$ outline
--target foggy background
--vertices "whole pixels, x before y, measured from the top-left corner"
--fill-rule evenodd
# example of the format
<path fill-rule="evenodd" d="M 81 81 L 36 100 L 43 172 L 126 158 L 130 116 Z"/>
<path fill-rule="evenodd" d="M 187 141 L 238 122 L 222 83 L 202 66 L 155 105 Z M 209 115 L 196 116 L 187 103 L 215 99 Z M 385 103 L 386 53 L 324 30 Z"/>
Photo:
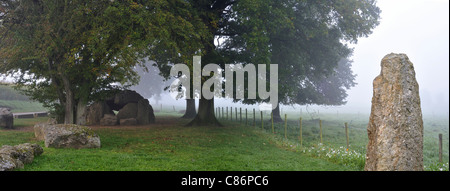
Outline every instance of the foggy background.
<path fill-rule="evenodd" d="M 325 112 L 370 113 L 373 86 L 372 85 L 373 80 L 380 72 L 381 58 L 390 53 L 405 53 L 414 65 L 417 80 L 419 84 L 422 112 L 426 115 L 441 115 L 448 116 L 449 108 L 449 0 L 379 0 L 377 4 L 382 11 L 380 24 L 368 38 L 361 38 L 356 45 L 350 44 L 354 49 L 352 70 L 357 75 L 356 79 L 357 85 L 348 91 L 347 104 L 343 106 L 300 106 L 282 106 L 282 109 L 294 109 L 300 111 L 301 107 L 304 113 L 308 110 L 319 110 Z M 175 105 L 178 111 L 185 107 L 185 100 L 175 100 L 166 92 L 160 96 L 154 96 L 149 100 L 155 109 L 159 109 L 162 103 L 164 108 L 170 109 Z M 215 99 L 215 107 L 237 106 L 242 107 L 240 103 L 232 103 L 229 99 Z M 144 80 L 140 83 L 151 84 L 159 84 L 155 81 L 150 82 Z M 135 89 L 140 92 L 145 90 Z M 257 106 L 246 106 L 250 108 Z"/>
<path fill-rule="evenodd" d="M 320 112 L 345 113 L 370 113 L 372 94 L 372 81 L 379 74 L 381 69 L 380 64 L 383 57 L 390 53 L 405 53 L 414 65 L 417 80 L 419 84 L 422 111 L 424 115 L 431 115 L 448 116 L 449 108 L 449 0 L 378 0 L 377 5 L 382 9 L 380 24 L 368 38 L 361 38 L 356 45 L 350 44 L 354 49 L 352 69 L 356 77 L 357 85 L 348 91 L 347 104 L 342 106 L 281 106 L 282 110 L 293 109 L 300 111 L 301 107 L 304 113 L 308 110 L 320 110 Z M 163 83 L 163 78 L 156 74 L 160 71 L 153 67 L 149 67 L 149 73 L 140 72 L 141 78 L 140 84 L 132 88 L 148 99 L 154 108 L 159 111 L 162 103 L 164 109 L 172 109 L 174 105 L 177 110 L 183 110 L 185 106 L 185 99 L 175 100 L 163 88 L 169 85 L 172 80 Z M 215 99 L 215 107 L 242 107 L 243 105 L 224 99 Z M 258 106 L 247 106 L 247 108 L 255 108 Z M 11 79 L 3 79 L 3 81 L 11 81 Z"/>

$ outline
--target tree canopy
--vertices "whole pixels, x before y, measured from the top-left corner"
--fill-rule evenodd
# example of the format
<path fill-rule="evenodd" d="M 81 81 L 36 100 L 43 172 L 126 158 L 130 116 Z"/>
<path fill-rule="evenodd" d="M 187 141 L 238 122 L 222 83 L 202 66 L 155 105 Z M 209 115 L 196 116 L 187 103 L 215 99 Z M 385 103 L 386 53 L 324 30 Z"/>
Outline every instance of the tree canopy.
<path fill-rule="evenodd" d="M 179 61 L 201 48 L 201 44 L 197 43 L 201 37 L 201 26 L 195 26 L 191 23 L 196 23 L 196 16 L 190 15 L 189 4 L 182 0 L 160 1 L 155 0 L 142 2 L 129 1 L 101 1 L 79 0 L 64 1 L 58 0 L 39 1 L 3 0 L 0 5 L 0 61 L 0 72 L 10 74 L 18 73 L 22 74 L 15 80 L 18 84 L 27 86 L 26 93 L 35 99 L 54 109 L 59 116 L 64 116 L 65 123 L 75 123 L 77 118 L 77 107 L 82 112 L 82 107 L 92 100 L 107 96 L 103 92 L 120 88 L 117 83 L 134 85 L 139 79 L 132 67 L 142 64 L 142 59 L 150 54 L 155 58 Z"/>
<path fill-rule="evenodd" d="M 175 63 L 184 63 L 192 67 L 192 56 L 202 55 L 202 66 L 211 63 L 219 64 L 223 68 L 230 63 L 255 64 L 279 64 L 278 95 L 280 103 L 291 104 L 297 103 L 342 104 L 346 94 L 342 87 L 349 88 L 353 83 L 353 75 L 347 62 L 340 69 L 338 62 L 349 57 L 352 51 L 346 44 L 356 43 L 358 38 L 369 35 L 378 24 L 380 10 L 376 5 L 375 0 L 286 0 L 275 1 L 263 0 L 174 0 L 126 1 L 54 0 L 42 1 L 2 0 L 0 6 L 0 72 L 11 74 L 20 72 L 17 83 L 29 86 L 28 93 L 33 98 L 50 105 L 65 116 L 65 123 L 75 122 L 86 103 L 103 96 L 105 91 L 120 88 L 114 84 L 135 84 L 138 79 L 133 67 L 140 64 L 145 57 L 156 62 L 162 76 L 170 78 L 170 67 Z M 190 124 L 219 124 L 214 115 L 214 99 L 208 101 L 202 97 L 199 102 L 199 109 L 196 117 Z M 244 103 L 263 102 L 267 100 L 245 100 Z M 332 76 L 341 79 L 329 81 Z"/>
<path fill-rule="evenodd" d="M 226 40 L 218 49 L 235 62 L 248 63 L 279 64 L 278 87 L 278 98 L 280 103 L 287 104 L 304 104 L 337 105 L 344 104 L 347 95 L 345 90 L 355 85 L 354 78 L 348 59 L 351 55 L 352 51 L 346 43 L 357 43 L 358 38 L 368 36 L 378 24 L 380 11 L 374 0 L 339 0 L 335 1 L 313 0 L 279 1 L 264 1 L 244 0 L 229 8 L 235 12 L 233 18 L 228 21 L 229 25 L 222 30 Z M 244 103 L 252 104 L 266 100 L 254 100 L 244 99 Z"/>

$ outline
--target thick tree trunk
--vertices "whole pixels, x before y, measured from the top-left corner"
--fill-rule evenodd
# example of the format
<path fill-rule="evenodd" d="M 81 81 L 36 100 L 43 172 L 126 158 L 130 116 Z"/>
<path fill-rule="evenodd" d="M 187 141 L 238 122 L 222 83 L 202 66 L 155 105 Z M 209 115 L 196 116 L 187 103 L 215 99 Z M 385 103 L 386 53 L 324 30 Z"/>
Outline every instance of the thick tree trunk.
<path fill-rule="evenodd" d="M 197 114 L 196 109 L 195 103 L 195 99 L 186 99 L 186 109 L 185 114 L 181 117 L 184 118 L 190 118 L 188 119 L 196 117 Z"/>
<path fill-rule="evenodd" d="M 274 109 L 272 110 L 273 114 L 273 121 L 276 122 L 284 122 L 284 121 L 281 117 L 280 112 L 279 103 L 278 106 Z"/>
<path fill-rule="evenodd" d="M 76 124 L 79 125 L 86 125 L 86 114 L 87 102 L 83 100 L 80 99 L 77 104 L 76 111 Z"/>
<path fill-rule="evenodd" d="M 209 100 L 202 98 L 200 99 L 199 100 L 199 105 L 198 112 L 195 118 L 189 123 L 185 126 L 195 126 L 193 125 L 201 126 L 205 125 L 212 126 L 222 126 L 215 116 L 214 103 L 214 99 Z"/>
<path fill-rule="evenodd" d="M 65 114 L 64 123 L 67 124 L 74 124 L 74 99 L 73 92 L 70 90 L 66 90 L 66 97 L 65 110 Z"/>
<path fill-rule="evenodd" d="M 65 94 L 65 112 L 64 123 L 67 124 L 74 124 L 74 106 L 75 106 L 74 94 L 71 88 L 71 85 L 69 81 L 66 76 L 62 75 L 61 75 L 64 86 Z"/>

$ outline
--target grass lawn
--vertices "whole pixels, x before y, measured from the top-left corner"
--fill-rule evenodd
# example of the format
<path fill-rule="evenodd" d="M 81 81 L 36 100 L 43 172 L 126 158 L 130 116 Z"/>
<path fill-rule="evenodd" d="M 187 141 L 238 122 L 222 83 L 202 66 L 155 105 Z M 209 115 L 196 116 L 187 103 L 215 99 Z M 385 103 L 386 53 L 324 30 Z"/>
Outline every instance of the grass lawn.
<path fill-rule="evenodd" d="M 157 116 L 157 125 L 121 127 L 111 127 L 91 126 L 101 137 L 102 147 L 98 149 L 61 149 L 45 148 L 43 142 L 35 140 L 32 125 L 36 120 L 45 122 L 47 118 L 25 119 L 15 119 L 18 126 L 15 130 L 0 129 L 0 145 L 14 145 L 26 142 L 39 143 L 44 149 L 44 153 L 40 156 L 35 158 L 32 164 L 25 165 L 24 171 L 88 171 L 92 170 L 101 171 L 240 171 L 336 171 L 359 170 L 354 168 L 329 162 L 323 159 L 311 157 L 300 152 L 296 152 L 285 148 L 279 144 L 267 134 L 256 128 L 241 126 L 234 122 L 223 122 L 226 127 L 184 127 L 188 120 L 179 119 L 179 115 L 163 116 Z"/>

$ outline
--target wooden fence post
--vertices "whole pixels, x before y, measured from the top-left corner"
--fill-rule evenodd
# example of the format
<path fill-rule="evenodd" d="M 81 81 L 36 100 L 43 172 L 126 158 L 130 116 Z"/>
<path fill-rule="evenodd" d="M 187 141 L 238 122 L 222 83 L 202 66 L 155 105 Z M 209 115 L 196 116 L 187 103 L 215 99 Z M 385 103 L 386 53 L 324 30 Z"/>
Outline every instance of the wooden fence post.
<path fill-rule="evenodd" d="M 238 116 L 237 107 L 235 107 L 235 114 L 236 122 L 238 120 Z"/>
<path fill-rule="evenodd" d="M 253 108 L 253 126 L 256 127 L 256 121 L 255 112 L 255 108 Z"/>
<path fill-rule="evenodd" d="M 233 113 L 232 112 L 233 110 L 231 106 L 230 111 L 230 117 L 231 117 L 230 119 L 232 122 L 233 118 Z"/>
<path fill-rule="evenodd" d="M 228 115 L 229 117 L 228 112 L 228 107 L 226 107 L 226 120 L 228 120 Z"/>
<path fill-rule="evenodd" d="M 285 114 L 285 126 L 284 131 L 285 139 L 287 139 L 287 114 Z"/>
<path fill-rule="evenodd" d="M 245 125 L 247 126 L 248 125 L 247 114 L 247 107 L 245 110 L 246 121 Z"/>
<path fill-rule="evenodd" d="M 322 145 L 322 120 L 319 120 L 320 130 L 319 134 L 320 132 L 320 142 Z"/>
<path fill-rule="evenodd" d="M 239 111 L 240 115 L 240 123 L 242 123 L 242 108 L 240 106 L 240 113 Z"/>
<path fill-rule="evenodd" d="M 439 162 L 442 163 L 443 162 L 442 157 L 442 149 L 443 145 L 442 140 L 442 134 L 439 134 Z"/>
<path fill-rule="evenodd" d="M 300 137 L 299 135 L 300 139 L 300 146 L 302 146 L 302 117 L 300 117 L 299 119 L 299 123 L 300 131 L 299 133 Z"/>
<path fill-rule="evenodd" d="M 221 110 L 222 108 L 222 114 L 221 118 L 223 119 L 225 114 L 224 112 L 224 108 L 222 106 Z"/>
<path fill-rule="evenodd" d="M 261 125 L 262 129 L 264 129 L 263 118 L 263 113 L 264 112 L 260 111 L 261 115 Z"/>
<path fill-rule="evenodd" d="M 346 138 L 347 152 L 349 149 L 349 139 L 348 128 L 348 124 L 349 123 L 345 122 L 345 130 Z"/>
<path fill-rule="evenodd" d="M 273 112 L 271 112 L 271 124 L 272 132 L 274 135 L 274 129 L 273 116 Z"/>

